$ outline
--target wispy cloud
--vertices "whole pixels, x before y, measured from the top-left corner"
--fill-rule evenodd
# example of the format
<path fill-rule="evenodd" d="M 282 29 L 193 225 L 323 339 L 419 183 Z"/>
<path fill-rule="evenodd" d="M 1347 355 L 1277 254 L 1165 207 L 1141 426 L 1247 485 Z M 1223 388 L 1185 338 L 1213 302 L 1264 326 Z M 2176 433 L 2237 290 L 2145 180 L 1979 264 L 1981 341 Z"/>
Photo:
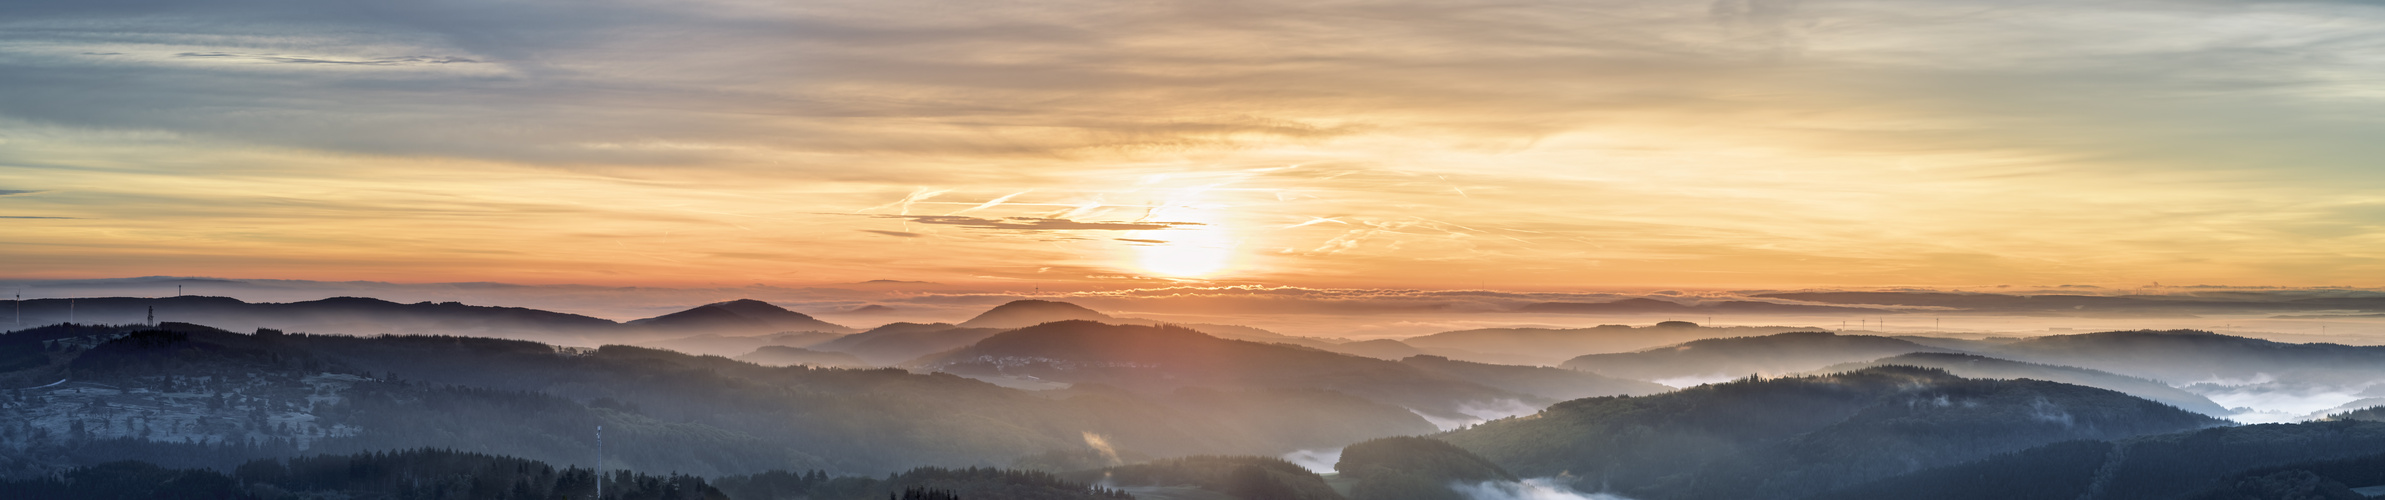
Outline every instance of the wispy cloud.
<path fill-rule="evenodd" d="M 1203 224 L 1190 222 L 1121 222 L 1081 221 L 1058 218 L 1026 217 L 1010 217 L 995 219 L 961 216 L 931 215 L 875 215 L 872 217 L 901 219 L 922 224 L 951 225 L 977 229 L 1044 231 L 1084 230 L 1127 231 L 1162 230 Z"/>
<path fill-rule="evenodd" d="M 311 276 L 358 262 L 404 261 L 404 275 L 530 272 L 537 254 L 564 275 L 610 280 L 746 271 L 665 261 L 684 245 L 759 254 L 797 239 L 828 257 L 786 265 L 785 276 L 860 279 L 894 271 L 965 277 L 1055 266 L 1131 276 L 1145 237 L 1060 239 L 1063 232 L 1202 229 L 1242 254 L 1228 275 L 1349 286 L 1392 277 L 1440 282 L 1700 284 L 2212 281 L 2277 284 L 2340 283 L 2385 271 L 2385 218 L 2372 208 L 2385 185 L 2384 98 L 2385 11 L 2371 2 L 1977 2 L 1857 0 L 1318 1 L 1275 4 L 1056 0 L 936 10 L 911 1 L 490 3 L 413 2 L 355 9 L 240 0 L 207 3 L 28 0 L 0 6 L 0 184 L 55 191 L 0 191 L 12 213 L 75 213 L 107 228 L 9 235 L 82 251 L 48 256 L 51 273 L 88 273 L 158 262 L 130 250 L 165 239 L 208 256 L 173 265 L 239 265 Z M 885 244 L 887 221 L 838 214 L 891 214 L 907 223 L 968 228 L 980 235 Z"/>

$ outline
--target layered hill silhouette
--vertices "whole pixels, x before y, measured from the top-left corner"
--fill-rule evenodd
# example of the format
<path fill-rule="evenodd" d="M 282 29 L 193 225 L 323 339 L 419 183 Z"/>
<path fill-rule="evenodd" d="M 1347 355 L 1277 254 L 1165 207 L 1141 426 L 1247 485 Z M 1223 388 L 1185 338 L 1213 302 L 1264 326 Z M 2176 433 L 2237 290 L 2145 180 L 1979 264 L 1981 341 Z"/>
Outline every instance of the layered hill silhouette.
<path fill-rule="evenodd" d="M 2015 295 L 2007 294 L 1933 292 L 1782 292 L 1756 295 L 1760 297 L 1852 306 L 1918 306 L 1977 312 L 2017 313 L 2057 316 L 2140 316 L 2148 314 L 2178 315 L 2205 312 L 2232 312 L 2236 313 L 2339 310 L 2385 311 L 2385 297 L 2316 297 L 2294 298 L 2219 295 L 2215 296 L 2180 295 L 2115 296 L 2068 294 Z"/>
<path fill-rule="evenodd" d="M 789 332 L 813 332 L 852 333 L 853 329 L 829 323 L 758 300 L 741 299 L 709 304 L 657 317 L 630 321 L 627 326 L 669 331 Z"/>
<path fill-rule="evenodd" d="M 1515 312 L 1536 313 L 1629 315 L 1673 313 L 1686 315 L 1703 314 L 1881 314 L 1894 312 L 1885 309 L 1746 301 L 1722 301 L 1692 305 L 1663 300 L 1643 298 L 1633 298 L 1601 303 L 1571 302 L 1548 302 L 1529 304 L 1516 308 Z"/>
<path fill-rule="evenodd" d="M 1434 427 L 1407 410 L 1336 393 L 1256 388 L 1148 394 L 1089 386 L 1034 394 L 945 374 L 917 374 L 891 369 L 863 370 L 775 367 L 638 347 L 566 348 L 524 341 L 444 336 L 359 336 L 229 332 L 197 325 L 170 323 L 152 327 L 54 326 L 0 334 L 0 359 L 12 360 L 4 374 L 41 382 L 19 385 L 31 402 L 0 405 L 0 420 L 24 425 L 0 450 L 0 472 L 32 473 L 123 458 L 188 457 L 183 467 L 228 468 L 256 458 L 426 447 L 479 451 L 562 464 L 595 454 L 589 431 L 603 424 L 615 466 L 630 470 L 718 475 L 793 468 L 880 475 L 916 467 L 1002 464 L 1040 451 L 1083 449 L 1090 433 L 1114 447 L 1155 456 L 1198 454 L 1276 454 L 1384 436 L 1430 432 Z"/>
<path fill-rule="evenodd" d="M 738 360 L 765 366 L 794 366 L 798 365 L 815 367 L 854 368 L 873 366 L 859 358 L 846 353 L 817 351 L 795 347 L 774 345 L 760 347 L 748 353 L 734 358 Z"/>
<path fill-rule="evenodd" d="M 1592 398 L 1563 402 L 1533 416 L 1495 421 L 1438 436 L 1523 476 L 1571 477 L 1583 490 L 1607 490 L 1638 499 L 1776 499 L 1799 498 L 1937 466 L 1951 465 L 2050 443 L 2084 439 L 2115 439 L 2223 425 L 2221 421 L 2109 390 L 2033 380 L 1972 380 L 1934 369 L 1887 366 L 1824 376 L 1745 380 L 1647 396 Z"/>
<path fill-rule="evenodd" d="M 1017 328 L 1059 321 L 1079 320 L 1109 322 L 1116 323 L 1117 319 L 1105 314 L 1072 303 L 1031 299 L 1012 301 L 995 307 L 957 325 L 963 328 L 993 328 L 1002 329 Z"/>
<path fill-rule="evenodd" d="M 1811 371 L 1835 364 L 1870 360 L 1916 352 L 1940 352 L 1945 350 L 1895 338 L 1857 335 L 1841 335 L 1824 331 L 1804 331 L 1753 337 L 1709 339 L 1627 353 L 1585 355 L 1566 361 L 1562 367 L 1613 376 L 1641 380 L 1695 378 L 1733 378 L 1755 375 L 1773 376 Z"/>
<path fill-rule="evenodd" d="M 1399 360 L 1402 364 L 1444 377 L 1463 380 L 1516 393 L 1533 395 L 1561 401 L 1589 397 L 1619 395 L 1637 396 L 1672 391 L 1671 387 L 1648 382 L 1610 377 L 1580 371 L 1555 368 L 1503 365 L 1454 360 L 1438 356 L 1418 355 Z"/>
<path fill-rule="evenodd" d="M 2210 380 L 2272 380 L 2354 387 L 2385 378 L 2385 346 L 2353 346 L 2319 343 L 2300 344 L 2218 334 L 2196 330 L 2140 330 L 2020 338 L 1983 348 L 1986 355 L 2015 360 L 2086 367 L 2179 384 Z"/>
<path fill-rule="evenodd" d="M 1347 355 L 1290 345 L 1221 339 L 1188 328 L 1169 326 L 1113 325 L 1087 321 L 1060 321 L 999 333 L 967 347 L 917 361 L 919 368 L 983 377 L 1023 377 L 1072 383 L 1099 383 L 1147 393 L 1163 393 L 1185 387 L 1291 388 L 1330 390 L 1405 409 L 1446 421 L 1466 421 L 1498 416 L 1490 407 L 1536 406 L 1550 399 L 1498 389 L 1397 362 Z"/>
<path fill-rule="evenodd" d="M 467 305 L 454 302 L 404 304 L 371 298 L 341 297 L 286 303 L 251 303 L 227 297 L 184 296 L 160 298 L 131 297 L 22 300 L 25 324 L 36 325 L 75 322 L 86 324 L 132 324 L 145 322 L 153 312 L 158 320 L 213 325 L 236 330 L 270 329 L 360 335 L 389 334 L 431 334 L 479 336 L 577 344 L 635 341 L 708 334 L 746 336 L 794 331 L 853 332 L 850 328 L 824 322 L 761 301 L 741 300 L 709 304 L 662 316 L 622 323 L 595 317 L 524 308 Z"/>
<path fill-rule="evenodd" d="M 2210 416 L 2223 417 L 2234 412 L 2203 396 L 2152 380 L 2075 367 L 2020 362 L 1962 353 L 1918 352 L 1865 362 L 1836 364 L 1818 371 L 1830 373 L 1850 371 L 1876 366 L 1911 366 L 1941 369 L 1960 377 L 1978 379 L 2034 379 L 2113 390 Z"/>
<path fill-rule="evenodd" d="M 1883 498 L 1926 498 L 1955 500 L 2023 498 L 2087 498 L 2120 500 L 2196 498 L 2223 499 L 2312 499 L 2345 497 L 2323 495 L 2329 482 L 2337 488 L 2385 485 L 2385 454 L 2385 423 L 2360 420 L 2340 420 L 2294 424 L 2271 424 L 2211 429 L 2116 440 L 2058 443 L 1969 463 L 1910 473 L 1814 497 L 1818 500 L 1857 500 Z"/>
<path fill-rule="evenodd" d="M 729 356 L 735 356 L 752 352 L 759 348 L 771 346 L 806 348 L 846 336 L 845 334 L 816 331 L 805 331 L 743 336 L 707 334 L 637 343 L 638 346 L 672 350 L 691 354 Z"/>
<path fill-rule="evenodd" d="M 1767 335 L 1784 332 L 1812 330 L 1804 327 L 1744 327 L 1710 328 L 1687 322 L 1669 321 L 1650 326 L 1608 325 L 1586 328 L 1495 328 L 1452 331 L 1402 339 L 1400 343 L 1420 349 L 1425 353 L 1472 361 L 1503 364 L 1556 365 L 1580 355 L 1627 352 L 1701 339 Z"/>
<path fill-rule="evenodd" d="M 874 366 L 890 366 L 914 360 L 923 356 L 955 349 L 975 343 L 1002 331 L 997 328 L 968 328 L 946 323 L 919 324 L 898 322 L 810 346 L 813 350 L 848 353 Z"/>

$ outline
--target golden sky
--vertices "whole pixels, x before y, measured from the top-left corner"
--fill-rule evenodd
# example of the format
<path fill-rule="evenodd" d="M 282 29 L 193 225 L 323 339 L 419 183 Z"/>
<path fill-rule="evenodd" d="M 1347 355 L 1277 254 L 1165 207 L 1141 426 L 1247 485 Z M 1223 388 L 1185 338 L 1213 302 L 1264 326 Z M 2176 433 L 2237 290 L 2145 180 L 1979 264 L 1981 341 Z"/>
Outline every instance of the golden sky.
<path fill-rule="evenodd" d="M 286 2 L 36 1 L 0 5 L 0 278 L 85 278 L 157 275 L 414 282 L 481 281 L 639 285 L 842 283 L 878 279 L 1087 287 L 1254 283 L 1342 287 L 1505 288 L 1907 286 L 2191 283 L 2378 286 L 2385 265 L 2385 7 L 2372 2 L 1794 0 L 1421 2 L 1049 1 L 1014 2 L 466 1 L 388 2 L 292 11 Z"/>

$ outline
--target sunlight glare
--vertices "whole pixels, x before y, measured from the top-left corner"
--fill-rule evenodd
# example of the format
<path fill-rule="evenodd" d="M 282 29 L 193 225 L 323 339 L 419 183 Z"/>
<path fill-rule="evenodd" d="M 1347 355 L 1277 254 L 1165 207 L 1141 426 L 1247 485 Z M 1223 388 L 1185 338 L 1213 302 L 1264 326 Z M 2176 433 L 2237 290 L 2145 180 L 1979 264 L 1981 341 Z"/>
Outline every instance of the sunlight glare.
<path fill-rule="evenodd" d="M 1168 204 L 1153 212 L 1151 219 L 1178 222 L 1196 222 L 1202 224 L 1164 230 L 1136 232 L 1128 238 L 1139 241 L 1132 247 L 1136 254 L 1136 265 L 1148 274 L 1177 278 L 1200 278 L 1214 275 L 1230 268 L 1235 258 L 1236 241 L 1215 210 L 1204 210 L 1189 204 L 1178 202 Z"/>

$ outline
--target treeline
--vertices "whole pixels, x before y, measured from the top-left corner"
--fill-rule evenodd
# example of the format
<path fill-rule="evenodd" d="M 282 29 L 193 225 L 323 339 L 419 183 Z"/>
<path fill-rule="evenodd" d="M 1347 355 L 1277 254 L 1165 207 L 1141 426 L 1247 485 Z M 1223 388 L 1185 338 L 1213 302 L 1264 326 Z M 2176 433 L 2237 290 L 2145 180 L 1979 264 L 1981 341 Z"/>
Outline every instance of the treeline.
<path fill-rule="evenodd" d="M 2224 425 L 2221 421 L 2113 391 L 2041 381 L 1964 379 L 1935 368 L 1884 366 L 1822 376 L 1745 379 L 1650 396 L 1579 399 L 1558 404 L 1531 418 L 1504 419 L 1437 436 L 1525 477 L 1571 475 L 1584 488 L 1607 490 L 1633 498 L 1666 500 L 1798 498 L 1942 465 L 1950 465 L 2049 443 L 2085 439 L 2116 439 Z"/>
<path fill-rule="evenodd" d="M 1812 497 L 1816 500 L 1855 500 L 1881 498 L 1927 498 L 1948 500 L 2020 498 L 2092 498 L 2115 500 L 2173 499 L 2198 495 L 2213 498 L 2295 498 L 2258 493 L 2298 490 L 2324 498 L 2321 479 L 2357 487 L 2385 484 L 2385 458 L 2375 454 L 2385 447 L 2385 423 L 2347 420 L 2293 424 L 2270 424 L 2212 429 L 2107 442 L 2084 441 L 2054 444 L 1968 463 L 1918 472 Z"/>
<path fill-rule="evenodd" d="M 1352 500 L 1467 500 L 1465 496 L 1450 488 L 1452 484 L 1473 484 L 1491 481 L 1517 481 L 1517 477 L 1495 464 L 1447 442 L 1425 437 L 1394 437 L 1366 441 L 1346 447 L 1335 467 L 1343 479 L 1351 481 L 1349 496 Z"/>
<path fill-rule="evenodd" d="M 1360 436 L 1398 422 L 1248 418 L 1249 412 L 1188 412 L 1150 396 L 1091 388 L 1032 394 L 946 374 L 919 375 L 892 369 L 870 370 L 759 366 L 727 359 L 624 346 L 572 351 L 532 342 L 447 336 L 354 337 L 261 331 L 252 335 L 170 322 L 152 327 L 50 327 L 0 334 L 0 352 L 68 358 L 24 370 L 30 388 L 64 378 L 123 389 L 103 404 L 126 410 L 43 409 L 97 422 L 113 411 L 117 426 L 152 408 L 185 428 L 170 440 L 227 443 L 285 438 L 310 454 L 438 447 L 564 463 L 595 454 L 590 432 L 601 423 L 624 469 L 715 475 L 818 469 L 842 473 L 887 474 L 923 465 L 954 467 L 1003 465 L 1038 451 L 1085 449 L 1084 433 L 1100 434 L 1122 452 L 1162 456 L 1213 453 L 1281 454 L 1287 436 L 1309 436 L 1332 430 Z M 98 463 L 18 445 L 0 450 L 0 469 L 35 472 Z M 224 468 L 253 457 L 234 452 L 189 465 Z M 45 352 L 42 346 L 65 340 L 96 344 L 69 352 Z M 52 423 L 44 439 L 61 447 L 70 429 Z M 229 401 L 227 405 L 199 404 L 189 393 Z M 1245 397 L 1252 406 L 1295 397 Z M 1233 425 L 1244 420 L 1288 423 L 1272 426 Z M 300 431 L 283 430 L 282 422 L 306 422 Z M 336 389 L 322 382 L 327 373 L 341 379 Z M 1342 406 L 1324 405 L 1332 416 L 1348 413 Z M 38 389 L 23 396 L 37 399 L 53 389 Z"/>
<path fill-rule="evenodd" d="M 512 500 L 567 498 L 595 498 L 600 486 L 605 500 L 728 500 L 728 496 L 698 477 L 679 475 L 657 476 L 616 470 L 600 476 L 593 470 L 574 468 L 558 469 L 538 461 L 455 451 L 423 449 L 397 452 L 259 460 L 240 465 L 230 475 L 207 469 L 172 469 L 141 461 L 121 461 L 71 469 L 51 477 L 0 483 L 0 490 L 25 498 L 68 500 L 171 499 L 281 500 L 335 496 L 397 500 L 473 499 Z"/>
<path fill-rule="evenodd" d="M 281 500 L 287 499 L 348 498 L 391 500 L 477 499 L 500 500 L 590 499 L 635 500 L 1133 500 L 1122 491 L 1066 480 L 1044 472 L 980 468 L 920 468 L 879 479 L 859 476 L 832 476 L 822 471 L 796 472 L 777 471 L 724 477 L 714 482 L 688 475 L 652 475 L 619 470 L 597 471 L 574 467 L 560 468 L 535 460 L 441 449 L 412 450 L 254 460 L 236 467 L 228 474 L 205 468 L 172 468 L 141 461 L 120 461 L 75 468 L 48 477 L 0 482 L 0 492 L 11 498 L 36 498 L 57 500 L 194 499 Z"/>
<path fill-rule="evenodd" d="M 883 479 L 855 476 L 834 477 L 819 471 L 801 473 L 781 471 L 722 477 L 713 484 L 736 500 L 873 500 L 898 497 L 904 500 L 949 500 L 955 498 L 974 500 L 1133 500 L 1132 496 L 1120 491 L 1067 480 L 1045 472 L 986 468 L 945 468 L 925 467 L 891 475 Z"/>
<path fill-rule="evenodd" d="M 1207 490 L 1238 499 L 1267 500 L 1338 500 L 1342 498 L 1318 475 L 1295 464 L 1277 458 L 1246 456 L 1190 456 L 1072 473 L 1069 478 L 1088 481 L 1104 480 L 1123 486 L 1188 486 Z"/>

